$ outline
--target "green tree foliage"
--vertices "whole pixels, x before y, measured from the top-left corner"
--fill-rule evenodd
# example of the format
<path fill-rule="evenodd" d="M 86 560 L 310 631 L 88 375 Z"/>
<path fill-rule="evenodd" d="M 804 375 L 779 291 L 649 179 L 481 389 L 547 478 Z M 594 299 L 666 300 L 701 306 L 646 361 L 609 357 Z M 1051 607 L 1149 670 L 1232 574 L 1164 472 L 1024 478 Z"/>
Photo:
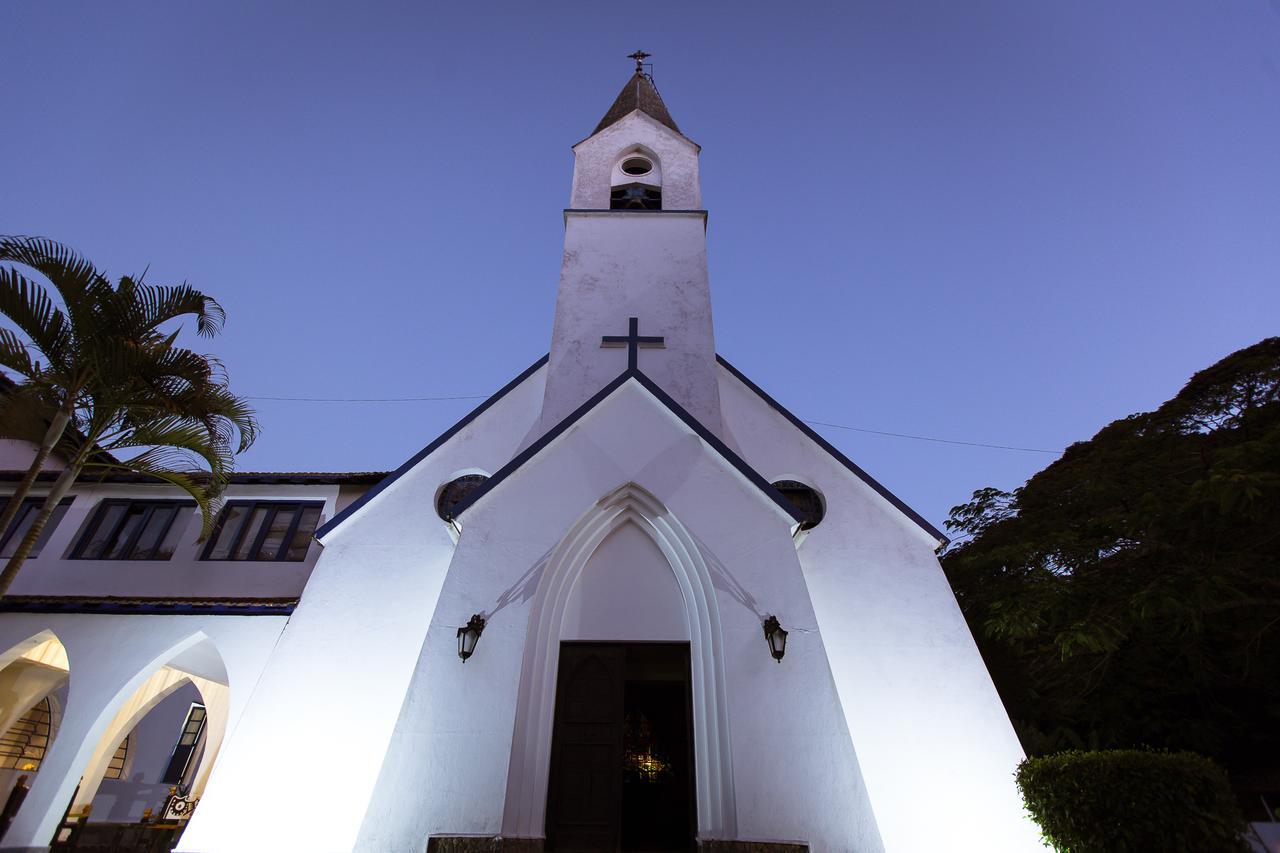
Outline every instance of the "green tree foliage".
<path fill-rule="evenodd" d="M 1018 768 L 1017 783 L 1026 805 L 1054 849 L 1068 853 L 1248 853 L 1250 847 L 1242 838 L 1246 826 L 1222 768 L 1202 756 L 1187 752 L 1172 753 L 1141 750 L 1113 750 L 1093 752 L 1071 751 L 1025 760 Z"/>
<path fill-rule="evenodd" d="M 1233 354 L 1193 376 L 1180 393 L 1153 412 L 1133 415 L 1108 425 L 1090 440 L 1072 445 L 1061 458 L 1012 493 L 986 488 L 952 511 L 948 526 L 962 535 L 942 561 L 1028 753 L 1037 754 L 1069 747 L 1109 748 L 1142 745 L 1193 750 L 1216 758 L 1236 774 L 1280 770 L 1280 505 L 1280 338 L 1270 338 Z"/>
<path fill-rule="evenodd" d="M 217 302 L 189 285 L 154 286 L 127 275 L 114 284 L 92 265 L 63 245 L 43 238 L 0 237 L 0 260 L 14 265 L 0 268 L 0 318 L 0 366 L 17 378 L 17 385 L 6 389 L 0 407 L 0 436 L 32 441 L 39 451 L 0 518 L 0 531 L 9 524 L 22 498 L 30 491 L 45 460 L 55 453 L 63 465 L 31 526 L 0 574 L 0 596 L 9 587 L 57 503 L 82 473 L 125 471 L 145 474 L 183 489 L 196 499 L 208 531 L 235 454 L 250 446 L 258 429 L 252 408 L 230 392 L 219 361 L 177 345 L 176 320 L 193 317 L 198 333 L 210 337 L 218 332 L 225 315 Z M 27 276 L 26 269 L 35 271 L 49 286 Z"/>

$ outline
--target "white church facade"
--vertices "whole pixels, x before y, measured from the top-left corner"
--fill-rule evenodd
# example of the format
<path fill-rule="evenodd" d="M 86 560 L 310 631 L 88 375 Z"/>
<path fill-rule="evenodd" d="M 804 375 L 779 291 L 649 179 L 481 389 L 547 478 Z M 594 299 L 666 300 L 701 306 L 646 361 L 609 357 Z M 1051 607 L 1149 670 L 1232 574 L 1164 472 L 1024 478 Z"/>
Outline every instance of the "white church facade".
<path fill-rule="evenodd" d="M 214 536 L 197 544 L 197 513 L 168 487 L 118 477 L 77 487 L 0 608 L 0 798 L 24 775 L 27 792 L 0 841 L 0 851 L 92 848 L 92 838 L 159 837 L 130 825 L 180 828 L 176 849 L 193 853 L 314 853 L 460 851 L 1026 851 L 1042 849 L 1012 781 L 1021 748 L 936 557 L 943 535 L 719 356 L 714 346 L 698 147 L 679 130 L 649 77 L 638 68 L 598 127 L 577 146 L 550 352 L 390 474 L 236 474 Z M 24 448 L 7 446 L 8 467 L 21 470 Z"/>

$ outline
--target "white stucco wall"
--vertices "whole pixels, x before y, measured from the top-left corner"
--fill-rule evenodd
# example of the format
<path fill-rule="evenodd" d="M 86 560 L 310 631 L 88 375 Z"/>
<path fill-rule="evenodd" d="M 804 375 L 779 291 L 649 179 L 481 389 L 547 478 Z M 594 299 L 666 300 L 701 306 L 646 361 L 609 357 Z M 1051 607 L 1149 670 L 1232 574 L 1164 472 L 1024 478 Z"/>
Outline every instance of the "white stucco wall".
<path fill-rule="evenodd" d="M 622 639 L 640 641 L 689 641 L 689 630 L 685 621 L 681 591 L 661 551 L 635 523 L 628 523 L 608 535 L 591 556 L 582 575 L 573 586 L 566 609 L 566 621 L 560 640 L 615 641 Z"/>
<path fill-rule="evenodd" d="M 1042 849 L 1037 828 L 1025 815 L 1012 776 L 1024 754 L 933 550 L 931 538 L 721 367 L 721 397 L 727 430 L 735 437 L 743 457 L 769 480 L 798 479 L 820 490 L 828 513 L 821 525 L 809 532 L 797 550 L 827 649 L 845 720 L 858 754 L 881 835 L 888 851 L 923 851 L 937 848 L 939 827 L 946 827 L 945 846 L 956 851 L 1026 851 Z"/>
<path fill-rule="evenodd" d="M 573 411 L 628 367 L 626 348 L 601 348 L 602 335 L 627 335 L 629 317 L 638 317 L 641 336 L 665 336 L 665 349 L 639 349 L 637 366 L 709 429 L 718 433 L 720 425 L 704 220 L 701 214 L 637 211 L 566 213 L 565 245 L 550 352 L 546 397 L 537 431 L 528 438 L 529 443 Z"/>
<path fill-rule="evenodd" d="M 698 162 L 699 146 L 640 111 L 634 112 L 574 146 L 575 164 L 569 207 L 576 209 L 608 210 L 610 201 L 610 189 L 615 183 L 637 181 L 648 183 L 647 179 L 621 178 L 615 169 L 623 157 L 637 145 L 642 146 L 658 161 L 662 182 L 663 210 L 693 210 L 702 208 Z"/>
<path fill-rule="evenodd" d="M 461 473 L 479 470 L 491 473 L 511 458 L 536 417 L 544 388 L 544 368 L 529 377 L 325 538 L 324 550 L 255 695 L 253 707 L 222 748 L 218 768 L 178 849 L 203 853 L 264 853 L 350 851 L 353 846 L 456 544 L 434 511 L 438 489 Z M 262 806 L 279 798 L 279 779 L 289 778 L 289 820 L 280 820 L 278 810 Z M 430 786 L 449 786 L 448 778 L 433 778 Z"/>
<path fill-rule="evenodd" d="M 652 494 L 692 536 L 713 582 L 722 699 L 727 701 L 728 730 L 704 733 L 729 749 L 729 807 L 721 814 L 698 813 L 702 836 L 807 841 L 817 850 L 881 849 L 832 681 L 785 515 L 638 386 L 631 382 L 464 514 L 461 540 L 433 613 L 356 848 L 369 851 L 420 851 L 431 834 L 477 833 L 541 835 L 546 767 L 540 768 L 542 788 L 506 778 L 510 767 L 520 765 L 514 752 L 538 747 L 515 736 L 532 607 L 547 560 L 567 531 L 603 497 L 630 482 Z M 626 605 L 617 598 L 645 587 L 652 599 L 624 603 L 644 613 L 674 606 L 668 589 L 651 577 L 609 591 L 583 577 L 595 607 L 613 610 Z M 478 611 L 490 619 L 474 656 L 464 666 L 456 656 L 456 628 Z M 793 634 L 786 660 L 780 666 L 770 657 L 760 625 L 766 613 L 776 613 Z M 651 566 L 652 550 L 625 535 L 608 545 L 623 564 Z M 633 620 L 620 622 L 607 638 L 627 641 L 640 626 Z M 415 516 L 421 511 L 409 504 L 385 505 L 384 515 Z"/>

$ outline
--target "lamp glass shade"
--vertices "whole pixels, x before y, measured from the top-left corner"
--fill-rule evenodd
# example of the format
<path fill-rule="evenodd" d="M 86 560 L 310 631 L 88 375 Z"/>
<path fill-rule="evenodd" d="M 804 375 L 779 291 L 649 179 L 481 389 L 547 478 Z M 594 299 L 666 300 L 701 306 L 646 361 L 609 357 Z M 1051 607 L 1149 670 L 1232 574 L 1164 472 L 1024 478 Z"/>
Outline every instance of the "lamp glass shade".
<path fill-rule="evenodd" d="M 485 620 L 481 615 L 477 614 L 472 616 L 467 625 L 459 628 L 457 632 L 458 642 L 458 655 L 464 663 L 473 653 L 479 638 L 485 626 Z"/>
<path fill-rule="evenodd" d="M 783 629 L 775 616 L 769 616 L 765 621 L 763 626 L 765 635 L 769 645 L 771 654 L 776 661 L 780 662 L 786 652 L 786 641 L 788 632 Z"/>

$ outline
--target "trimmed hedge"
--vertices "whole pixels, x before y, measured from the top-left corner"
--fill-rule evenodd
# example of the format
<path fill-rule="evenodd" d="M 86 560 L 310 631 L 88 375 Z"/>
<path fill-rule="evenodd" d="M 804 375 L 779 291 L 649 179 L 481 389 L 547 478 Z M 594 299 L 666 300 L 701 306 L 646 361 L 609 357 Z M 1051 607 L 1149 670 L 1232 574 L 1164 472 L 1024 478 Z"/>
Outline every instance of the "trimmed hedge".
<path fill-rule="evenodd" d="M 1061 853 L 1149 853 L 1153 851 L 1186 851 L 1190 853 L 1241 853 L 1250 849 L 1241 836 L 1246 826 L 1223 769 L 1205 757 L 1189 752 L 1162 752 L 1142 750 L 1113 750 L 1105 751 L 1072 751 L 1024 760 L 1017 769 L 1017 784 L 1027 808 L 1042 830 L 1046 841 Z"/>

